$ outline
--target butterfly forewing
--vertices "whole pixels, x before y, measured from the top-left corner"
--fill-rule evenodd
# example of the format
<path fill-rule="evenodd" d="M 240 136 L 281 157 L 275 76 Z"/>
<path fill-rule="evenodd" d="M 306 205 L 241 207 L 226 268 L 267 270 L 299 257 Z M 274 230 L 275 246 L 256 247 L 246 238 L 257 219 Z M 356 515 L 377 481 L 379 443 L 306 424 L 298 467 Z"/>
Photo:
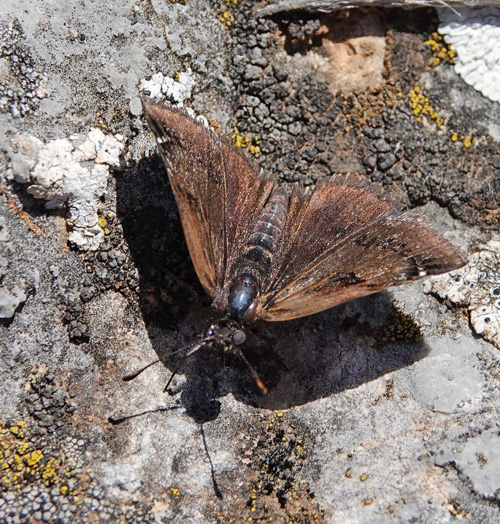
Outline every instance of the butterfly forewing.
<path fill-rule="evenodd" d="M 423 224 L 422 218 L 399 212 L 394 205 L 380 198 L 365 187 L 351 184 L 347 177 L 336 177 L 319 184 L 309 200 L 303 198 L 302 204 L 296 214 L 301 219 L 292 221 L 286 231 L 285 250 L 277 257 L 269 287 L 264 292 L 262 318 L 270 321 L 291 319 L 319 312 L 349 300 L 369 294 L 428 275 L 444 273 L 463 266 L 466 262 L 458 251 Z"/>
<path fill-rule="evenodd" d="M 215 213 L 207 204 L 208 191 L 216 191 L 220 194 L 219 199 L 224 197 L 224 193 L 220 190 L 223 170 L 221 149 L 217 148 L 209 133 L 203 127 L 181 111 L 166 108 L 143 100 L 143 106 L 148 123 L 157 140 L 160 153 L 164 161 L 179 211 L 188 248 L 199 279 L 208 294 L 213 297 L 217 281 L 224 268 L 225 237 L 224 232 L 224 217 L 222 212 Z"/>
<path fill-rule="evenodd" d="M 218 137 L 202 124 L 194 120 L 183 109 L 175 109 L 143 100 L 143 106 L 148 123 L 157 139 L 160 152 L 164 161 L 177 203 L 189 251 L 199 279 L 206 291 L 216 302 L 220 300 L 228 283 L 237 254 L 258 214 L 265 203 L 274 185 L 272 178 L 260 176 L 238 150 L 225 140 Z M 216 303 L 219 308 L 225 307 Z"/>

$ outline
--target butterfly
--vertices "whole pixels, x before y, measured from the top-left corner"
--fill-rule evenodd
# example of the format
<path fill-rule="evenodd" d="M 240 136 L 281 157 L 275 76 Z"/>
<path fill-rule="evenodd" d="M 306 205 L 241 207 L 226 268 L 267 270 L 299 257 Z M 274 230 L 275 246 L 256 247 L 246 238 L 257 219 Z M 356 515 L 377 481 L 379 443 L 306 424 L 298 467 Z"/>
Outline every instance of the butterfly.
<path fill-rule="evenodd" d="M 208 344 L 234 350 L 245 341 L 244 325 L 257 321 L 284 321 L 318 313 L 347 301 L 428 276 L 449 272 L 465 265 L 466 259 L 458 250 L 425 224 L 423 217 L 400 211 L 396 205 L 382 198 L 368 185 L 349 175 L 336 175 L 319 181 L 310 195 L 302 187 L 296 186 L 291 194 L 277 184 L 275 176 L 260 172 L 250 159 L 227 140 L 218 136 L 200 121 L 190 116 L 186 110 L 158 104 L 142 99 L 145 117 L 156 139 L 177 204 L 189 252 L 198 277 L 206 293 L 211 297 L 213 306 L 221 315 L 221 321 L 211 326 L 205 337 L 192 347 L 189 354 Z"/>

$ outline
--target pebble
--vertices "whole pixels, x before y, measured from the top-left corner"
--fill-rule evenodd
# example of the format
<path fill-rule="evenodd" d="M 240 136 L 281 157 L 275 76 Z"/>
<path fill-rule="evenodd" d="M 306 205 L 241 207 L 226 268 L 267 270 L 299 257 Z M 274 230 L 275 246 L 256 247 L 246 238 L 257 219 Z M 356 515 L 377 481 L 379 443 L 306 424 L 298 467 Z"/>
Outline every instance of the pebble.
<path fill-rule="evenodd" d="M 382 171 L 386 171 L 391 167 L 393 166 L 397 159 L 393 153 L 384 153 L 379 156 L 377 160 L 377 164 L 380 170 Z"/>
<path fill-rule="evenodd" d="M 245 81 L 257 80 L 261 77 L 262 73 L 262 68 L 254 65 L 249 65 L 245 68 L 244 77 Z"/>
<path fill-rule="evenodd" d="M 302 125 L 298 122 L 294 122 L 288 126 L 288 131 L 291 135 L 295 135 L 295 136 L 300 134 L 302 130 Z"/>

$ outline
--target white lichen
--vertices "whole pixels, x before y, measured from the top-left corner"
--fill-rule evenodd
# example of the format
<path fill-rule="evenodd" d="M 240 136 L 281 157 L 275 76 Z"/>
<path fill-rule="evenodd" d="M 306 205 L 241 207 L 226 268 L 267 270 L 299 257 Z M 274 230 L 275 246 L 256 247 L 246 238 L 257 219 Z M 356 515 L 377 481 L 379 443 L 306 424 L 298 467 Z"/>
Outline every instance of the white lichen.
<path fill-rule="evenodd" d="M 156 99 L 166 99 L 175 105 L 182 106 L 185 100 L 187 100 L 191 97 L 193 89 L 195 85 L 195 74 L 188 68 L 186 72 L 179 72 L 176 79 L 170 77 L 166 77 L 161 73 L 156 73 L 148 80 L 142 80 L 140 84 L 140 91 L 148 93 L 151 98 Z"/>
<path fill-rule="evenodd" d="M 460 270 L 436 277 L 426 282 L 425 287 L 426 291 L 434 294 L 451 303 L 468 309 L 471 326 L 476 334 L 493 343 L 496 347 L 500 348 L 500 241 L 490 241 L 483 249 L 470 256 L 468 265 Z"/>
<path fill-rule="evenodd" d="M 105 235 L 99 224 L 98 212 L 100 205 L 100 199 L 107 187 L 107 179 L 110 167 L 119 168 L 121 164 L 121 156 L 124 146 L 122 137 L 106 135 L 98 129 L 92 129 L 87 136 L 77 135 L 44 143 L 37 138 L 26 133 L 16 135 L 11 139 L 10 164 L 10 171 L 17 182 L 28 185 L 27 192 L 35 198 L 44 200 L 46 209 L 66 209 L 70 233 L 68 241 L 82 250 L 97 250 Z"/>
<path fill-rule="evenodd" d="M 461 7 L 460 14 L 447 9 L 439 10 L 440 25 L 438 30 L 443 36 L 449 46 L 456 51 L 457 55 L 455 59 L 455 70 L 467 84 L 471 86 L 493 101 L 500 102 L 500 91 L 497 87 L 500 83 L 500 9 L 487 7 L 476 9 Z"/>

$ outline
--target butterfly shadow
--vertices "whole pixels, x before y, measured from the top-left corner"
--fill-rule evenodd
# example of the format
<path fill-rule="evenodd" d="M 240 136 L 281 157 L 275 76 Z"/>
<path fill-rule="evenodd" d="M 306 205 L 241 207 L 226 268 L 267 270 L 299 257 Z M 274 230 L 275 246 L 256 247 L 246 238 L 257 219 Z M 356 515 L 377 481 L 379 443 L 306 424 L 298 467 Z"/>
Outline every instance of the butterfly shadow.
<path fill-rule="evenodd" d="M 426 356 L 428 350 L 423 344 L 383 343 L 384 327 L 396 315 L 389 293 L 384 292 L 353 301 L 316 315 L 286 322 L 258 322 L 246 328 L 247 340 L 241 349 L 269 390 L 267 394 L 260 393 L 248 368 L 238 356 L 203 349 L 187 358 L 169 390 L 178 396 L 187 413 L 200 424 L 215 419 L 220 411 L 220 398 L 232 393 L 241 402 L 268 409 L 283 409 L 302 404 L 355 387 L 410 364 Z M 177 369 L 182 352 L 171 354 L 182 347 L 196 342 L 219 317 L 210 307 L 210 300 L 199 283 L 190 259 L 173 195 L 159 155 L 152 155 L 117 176 L 117 210 L 131 254 L 139 274 L 139 305 L 151 342 L 161 361 L 171 372 Z"/>
<path fill-rule="evenodd" d="M 408 366 L 429 354 L 429 348 L 419 340 L 419 331 L 402 313 L 395 309 L 389 292 L 382 292 L 375 295 L 360 298 L 313 316 L 277 324 L 266 324 L 262 328 L 270 352 L 264 355 L 265 348 L 261 343 L 257 345 L 260 357 L 258 369 L 270 390 L 268 394 L 249 399 L 250 403 L 269 409 L 282 409 L 304 404 L 313 400 L 326 397 L 339 392 L 357 387 L 398 369 Z M 386 336 L 399 328 L 406 329 L 405 336 L 414 340 L 414 342 L 388 341 Z"/>

